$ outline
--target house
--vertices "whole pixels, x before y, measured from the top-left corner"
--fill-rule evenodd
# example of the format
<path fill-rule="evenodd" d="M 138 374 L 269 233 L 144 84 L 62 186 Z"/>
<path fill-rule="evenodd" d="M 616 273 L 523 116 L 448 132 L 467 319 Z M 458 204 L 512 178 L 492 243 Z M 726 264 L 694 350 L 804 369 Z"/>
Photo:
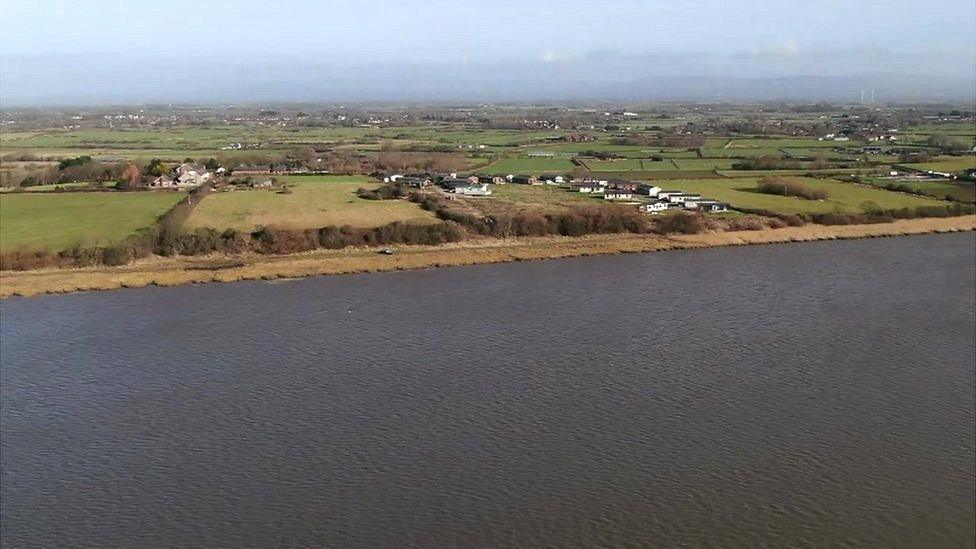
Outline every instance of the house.
<path fill-rule="evenodd" d="M 539 178 L 543 183 L 552 185 L 553 184 L 561 184 L 565 183 L 565 179 L 563 175 L 547 174 L 542 174 Z"/>
<path fill-rule="evenodd" d="M 680 194 L 683 192 L 679 190 L 660 190 L 656 195 L 658 199 L 663 200 L 669 200 L 670 196 Z"/>
<path fill-rule="evenodd" d="M 148 184 L 149 187 L 154 188 L 175 188 L 176 184 L 174 180 L 170 177 L 164 174 L 151 180 Z"/>
<path fill-rule="evenodd" d="M 729 204 L 722 202 L 711 200 L 703 200 L 698 202 L 698 210 L 706 212 L 724 212 L 729 210 Z"/>
<path fill-rule="evenodd" d="M 469 179 L 445 179 L 440 182 L 440 185 L 450 192 L 457 195 L 478 196 L 488 196 L 492 194 L 488 184 L 485 184 L 476 182 L 472 183 Z"/>
<path fill-rule="evenodd" d="M 652 197 L 657 197 L 662 190 L 660 187 L 645 184 L 639 186 L 638 191 L 640 194 Z"/>
<path fill-rule="evenodd" d="M 496 175 L 478 175 L 478 182 L 488 184 L 503 184 L 507 183 L 506 178 Z"/>
<path fill-rule="evenodd" d="M 431 180 L 426 177 L 409 177 L 405 176 L 397 179 L 397 184 L 404 186 L 415 188 L 425 188 L 431 185 Z"/>
<path fill-rule="evenodd" d="M 589 183 L 599 185 L 605 187 L 608 185 L 608 180 L 604 180 L 594 179 L 590 177 L 583 178 L 572 178 L 570 182 L 573 183 Z"/>
<path fill-rule="evenodd" d="M 536 177 L 529 175 L 513 175 L 511 182 L 517 184 L 538 185 L 542 184 Z"/>
<path fill-rule="evenodd" d="M 634 195 L 633 196 L 633 191 L 624 189 L 607 189 L 604 194 L 604 199 L 609 200 L 632 200 Z"/>
<path fill-rule="evenodd" d="M 177 187 L 194 187 L 199 186 L 208 181 L 211 175 L 204 166 L 193 164 L 185 163 L 174 168 L 173 173 L 175 182 Z"/>
<path fill-rule="evenodd" d="M 589 193 L 604 193 L 605 187 L 601 185 L 594 183 L 580 183 L 582 184 L 573 185 L 569 188 L 574 192 Z"/>
<path fill-rule="evenodd" d="M 635 181 L 632 181 L 620 179 L 610 179 L 607 186 L 612 189 L 625 190 L 636 192 L 641 184 Z"/>
<path fill-rule="evenodd" d="M 639 206 L 639 210 L 645 213 L 654 214 L 661 213 L 665 211 L 669 208 L 669 203 L 666 201 L 657 201 L 652 203 L 646 203 Z"/>
<path fill-rule="evenodd" d="M 700 200 L 701 196 L 697 194 L 689 193 L 679 193 L 675 194 L 670 194 L 667 198 L 668 202 L 685 205 L 686 201 L 695 199 Z"/>

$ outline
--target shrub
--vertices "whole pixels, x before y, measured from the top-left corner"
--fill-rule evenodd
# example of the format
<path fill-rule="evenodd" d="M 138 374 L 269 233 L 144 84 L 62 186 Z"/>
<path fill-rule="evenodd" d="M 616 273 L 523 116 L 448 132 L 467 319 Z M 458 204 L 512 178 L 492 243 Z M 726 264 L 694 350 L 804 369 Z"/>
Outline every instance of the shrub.
<path fill-rule="evenodd" d="M 696 234 L 704 231 L 706 227 L 702 217 L 698 214 L 693 214 L 678 212 L 673 214 L 661 216 L 655 219 L 655 231 L 661 234 L 677 233 L 682 234 Z"/>
<path fill-rule="evenodd" d="M 767 176 L 762 179 L 758 186 L 758 192 L 768 194 L 797 197 L 809 200 L 820 200 L 825 199 L 830 195 L 824 189 L 814 189 L 807 186 L 801 182 L 794 179 L 781 177 Z"/>

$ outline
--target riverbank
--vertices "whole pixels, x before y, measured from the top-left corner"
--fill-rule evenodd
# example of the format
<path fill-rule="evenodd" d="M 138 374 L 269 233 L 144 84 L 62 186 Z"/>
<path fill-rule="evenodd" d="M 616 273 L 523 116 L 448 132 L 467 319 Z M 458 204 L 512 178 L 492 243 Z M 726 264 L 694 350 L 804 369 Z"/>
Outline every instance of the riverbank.
<path fill-rule="evenodd" d="M 857 225 L 808 225 L 801 227 L 687 235 L 668 235 L 604 234 L 579 237 L 550 237 L 471 240 L 437 246 L 401 246 L 393 256 L 378 255 L 375 248 L 320 250 L 299 254 L 276 256 L 254 254 L 230 257 L 152 257 L 119 267 L 97 267 L 73 269 L 48 269 L 18 272 L 8 271 L 0 274 L 0 297 L 21 296 L 150 286 L 169 286 L 196 283 L 308 277 L 316 275 L 390 271 L 568 257 L 715 247 L 906 235 L 976 230 L 976 216 L 898 220 L 892 223 Z"/>

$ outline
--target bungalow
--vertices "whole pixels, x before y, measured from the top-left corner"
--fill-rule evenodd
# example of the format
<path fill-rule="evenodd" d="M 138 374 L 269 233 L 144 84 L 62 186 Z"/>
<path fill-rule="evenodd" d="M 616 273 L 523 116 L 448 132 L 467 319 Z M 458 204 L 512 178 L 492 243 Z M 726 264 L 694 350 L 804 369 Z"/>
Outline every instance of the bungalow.
<path fill-rule="evenodd" d="M 557 184 L 564 184 L 565 180 L 564 176 L 560 175 L 550 174 L 542 174 L 539 178 L 543 183 L 552 185 Z"/>
<path fill-rule="evenodd" d="M 668 209 L 669 205 L 668 201 L 658 201 L 651 203 L 646 203 L 639 206 L 639 210 L 642 212 L 652 214 L 662 213 Z"/>
<path fill-rule="evenodd" d="M 615 189 L 621 190 L 636 191 L 640 185 L 638 182 L 620 179 L 612 179 L 608 181 L 608 187 Z"/>
<path fill-rule="evenodd" d="M 507 182 L 505 178 L 497 175 L 478 175 L 478 182 L 486 184 L 504 184 Z"/>
<path fill-rule="evenodd" d="M 662 190 L 660 187 L 645 184 L 639 186 L 638 191 L 640 194 L 652 197 L 657 197 Z"/>
<path fill-rule="evenodd" d="M 682 194 L 682 191 L 678 190 L 660 190 L 656 195 L 658 199 L 665 200 L 669 200 L 669 197 L 672 195 Z"/>
<path fill-rule="evenodd" d="M 607 189 L 604 194 L 604 199 L 609 200 L 633 200 L 633 191 L 624 189 Z"/>
<path fill-rule="evenodd" d="M 585 178 L 572 178 L 571 183 L 587 184 L 591 184 L 598 185 L 602 187 L 608 187 L 608 180 L 604 180 L 594 179 L 587 177 Z"/>
<path fill-rule="evenodd" d="M 536 185 L 540 185 L 542 184 L 536 177 L 529 175 L 516 175 L 512 177 L 512 182 L 517 184 Z"/>
<path fill-rule="evenodd" d="M 601 185 L 594 183 L 580 183 L 582 184 L 573 185 L 569 188 L 575 192 L 588 193 L 602 193 L 605 191 L 605 187 Z"/>
<path fill-rule="evenodd" d="M 466 179 L 446 179 L 440 183 L 445 189 L 457 195 L 478 196 L 488 196 L 492 194 L 488 184 L 476 183 L 472 183 Z"/>
<path fill-rule="evenodd" d="M 668 196 L 667 200 L 672 203 L 681 204 L 685 204 L 689 200 L 700 200 L 701 196 L 697 194 L 691 193 L 680 193 L 676 194 L 672 194 Z"/>
<path fill-rule="evenodd" d="M 729 210 L 729 204 L 722 202 L 711 200 L 703 200 L 698 203 L 698 208 L 700 211 L 711 212 L 724 212 Z"/>

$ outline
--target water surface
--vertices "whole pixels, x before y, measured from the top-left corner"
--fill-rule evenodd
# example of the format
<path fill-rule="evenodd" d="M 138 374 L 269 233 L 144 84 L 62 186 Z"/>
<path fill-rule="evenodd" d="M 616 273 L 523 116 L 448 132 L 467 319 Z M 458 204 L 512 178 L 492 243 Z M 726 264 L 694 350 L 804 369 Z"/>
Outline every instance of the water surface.
<path fill-rule="evenodd" d="M 0 303 L 0 533 L 4 547 L 510 546 L 973 546 L 976 541 L 976 383 L 974 331 L 976 300 L 976 238 L 969 234 L 672 252 L 309 279 L 281 284 L 254 282 L 9 299 Z"/>

